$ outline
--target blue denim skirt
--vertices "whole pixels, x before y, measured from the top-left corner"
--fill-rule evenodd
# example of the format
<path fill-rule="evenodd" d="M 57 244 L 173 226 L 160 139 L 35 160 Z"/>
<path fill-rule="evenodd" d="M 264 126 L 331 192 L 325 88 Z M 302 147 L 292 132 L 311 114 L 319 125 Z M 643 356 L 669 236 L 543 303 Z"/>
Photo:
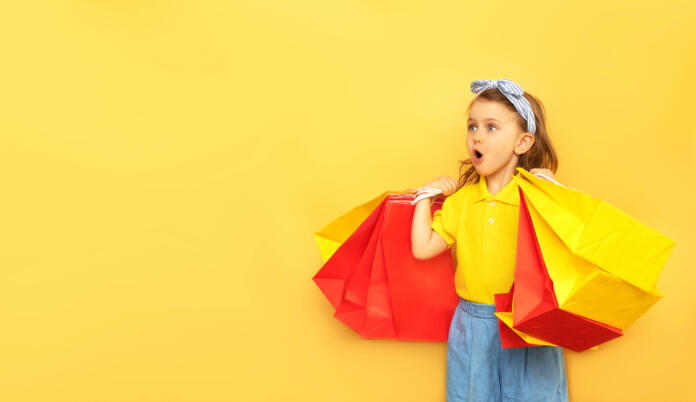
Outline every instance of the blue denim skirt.
<path fill-rule="evenodd" d="M 447 348 L 447 359 L 446 392 L 447 402 L 540 401 L 568 401 L 567 383 L 564 357 L 562 348 L 553 346 L 542 346 L 511 348 L 502 348 L 497 319 L 494 305 L 476 303 L 460 298 L 450 325 Z"/>

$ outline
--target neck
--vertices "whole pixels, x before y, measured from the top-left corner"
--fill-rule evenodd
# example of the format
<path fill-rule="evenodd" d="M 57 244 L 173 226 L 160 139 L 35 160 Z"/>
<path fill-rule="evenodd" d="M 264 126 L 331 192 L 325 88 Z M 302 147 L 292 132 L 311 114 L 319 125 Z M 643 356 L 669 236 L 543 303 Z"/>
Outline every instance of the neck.
<path fill-rule="evenodd" d="M 488 190 L 492 195 L 496 195 L 500 191 L 512 180 L 512 178 L 516 171 L 517 158 L 512 158 L 509 163 L 501 168 L 497 171 L 485 177 Z"/>

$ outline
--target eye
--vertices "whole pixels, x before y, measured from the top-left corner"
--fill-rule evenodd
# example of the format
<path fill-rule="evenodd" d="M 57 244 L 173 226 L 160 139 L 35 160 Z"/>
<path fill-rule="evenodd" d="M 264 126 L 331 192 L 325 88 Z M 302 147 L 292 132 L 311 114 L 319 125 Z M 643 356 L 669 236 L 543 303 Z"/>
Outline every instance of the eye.
<path fill-rule="evenodd" d="M 490 130 L 490 127 L 493 127 L 495 130 L 496 132 L 498 127 L 494 124 L 490 124 L 488 125 L 489 131 L 491 131 L 493 130 Z M 468 130 L 471 131 L 473 126 L 474 128 L 475 126 L 476 125 L 472 124 L 468 126 Z"/>

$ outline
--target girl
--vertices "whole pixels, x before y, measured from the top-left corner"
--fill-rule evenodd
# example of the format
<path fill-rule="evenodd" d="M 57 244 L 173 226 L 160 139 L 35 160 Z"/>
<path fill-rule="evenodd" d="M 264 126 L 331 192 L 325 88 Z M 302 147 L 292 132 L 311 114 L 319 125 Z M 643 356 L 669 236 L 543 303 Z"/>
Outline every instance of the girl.
<path fill-rule="evenodd" d="M 550 176 L 557 170 L 558 161 L 547 132 L 542 104 L 512 80 L 473 80 L 471 91 L 478 94 L 467 108 L 468 119 L 467 148 L 471 158 L 461 162 L 459 182 L 445 175 L 427 183 L 421 188 L 438 189 L 447 197 L 441 208 L 431 216 L 430 198 L 418 199 L 414 213 L 411 236 L 413 256 L 419 259 L 426 259 L 440 254 L 456 243 L 456 260 L 455 287 L 460 298 L 450 325 L 447 349 L 446 393 L 448 402 L 473 401 L 568 401 L 564 354 L 560 347 L 540 346 L 502 349 L 493 295 L 497 293 L 507 293 L 513 283 L 519 206 L 519 189 L 512 177 L 517 174 L 516 167 Z"/>

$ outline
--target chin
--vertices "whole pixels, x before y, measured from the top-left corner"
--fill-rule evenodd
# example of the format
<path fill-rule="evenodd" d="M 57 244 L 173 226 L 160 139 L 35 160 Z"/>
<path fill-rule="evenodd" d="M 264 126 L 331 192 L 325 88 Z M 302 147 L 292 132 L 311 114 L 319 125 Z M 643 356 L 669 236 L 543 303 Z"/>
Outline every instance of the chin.
<path fill-rule="evenodd" d="M 476 171 L 477 171 L 480 176 L 489 176 L 495 173 L 501 169 L 502 167 L 495 168 L 485 167 L 475 166 Z"/>
<path fill-rule="evenodd" d="M 484 170 L 484 171 L 477 169 L 476 170 L 479 175 L 479 176 L 483 176 L 486 177 L 490 175 L 490 173 L 489 172 Z"/>
<path fill-rule="evenodd" d="M 475 168 L 478 174 L 482 176 L 487 176 L 491 174 L 492 173 L 490 169 L 483 168 L 475 165 Z"/>

